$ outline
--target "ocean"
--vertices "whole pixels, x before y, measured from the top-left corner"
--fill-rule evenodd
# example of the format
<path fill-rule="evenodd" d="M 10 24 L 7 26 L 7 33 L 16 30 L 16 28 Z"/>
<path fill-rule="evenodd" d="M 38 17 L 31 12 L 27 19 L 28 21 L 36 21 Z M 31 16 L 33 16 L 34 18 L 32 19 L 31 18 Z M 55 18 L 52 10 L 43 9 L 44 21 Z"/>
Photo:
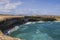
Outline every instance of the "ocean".
<path fill-rule="evenodd" d="M 10 33 L 9 36 L 15 37 L 19 38 L 23 40 L 60 40 L 60 22 L 43 22 L 37 21 L 39 22 L 28 22 L 22 25 L 18 26 L 19 28 L 16 30 Z"/>

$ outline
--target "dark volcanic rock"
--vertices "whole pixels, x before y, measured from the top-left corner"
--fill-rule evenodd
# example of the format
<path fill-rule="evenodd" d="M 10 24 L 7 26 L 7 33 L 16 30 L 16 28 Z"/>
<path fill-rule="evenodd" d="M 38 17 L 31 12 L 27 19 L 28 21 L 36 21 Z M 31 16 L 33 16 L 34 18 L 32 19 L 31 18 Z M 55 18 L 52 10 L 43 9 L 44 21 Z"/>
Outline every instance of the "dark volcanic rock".
<path fill-rule="evenodd" d="M 0 21 L 0 30 L 4 33 L 5 30 L 7 30 L 11 29 L 16 26 L 19 25 L 23 24 L 27 22 L 38 21 L 55 21 L 57 19 L 53 18 L 47 18 L 35 17 L 25 16 L 27 17 L 21 18 L 19 17 L 7 19 L 3 21 Z"/>
<path fill-rule="evenodd" d="M 4 34 L 4 31 L 12 28 L 18 25 L 24 24 L 25 22 L 23 18 L 11 18 L 13 19 L 8 19 L 0 22 L 0 29 Z"/>

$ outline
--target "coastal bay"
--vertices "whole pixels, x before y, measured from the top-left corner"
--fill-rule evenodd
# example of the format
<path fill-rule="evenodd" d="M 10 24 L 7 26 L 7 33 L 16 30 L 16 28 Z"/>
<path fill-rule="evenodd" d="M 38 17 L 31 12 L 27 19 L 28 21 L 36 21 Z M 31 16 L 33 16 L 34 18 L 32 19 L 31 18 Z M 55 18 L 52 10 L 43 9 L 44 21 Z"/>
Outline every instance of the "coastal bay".
<path fill-rule="evenodd" d="M 9 30 L 15 27 L 15 26 L 25 24 L 27 22 L 40 21 L 60 21 L 60 17 L 56 16 L 18 16 L 6 15 L 0 15 L 0 29 L 2 33 L 2 34 L 7 35 L 3 32 L 6 30 Z"/>

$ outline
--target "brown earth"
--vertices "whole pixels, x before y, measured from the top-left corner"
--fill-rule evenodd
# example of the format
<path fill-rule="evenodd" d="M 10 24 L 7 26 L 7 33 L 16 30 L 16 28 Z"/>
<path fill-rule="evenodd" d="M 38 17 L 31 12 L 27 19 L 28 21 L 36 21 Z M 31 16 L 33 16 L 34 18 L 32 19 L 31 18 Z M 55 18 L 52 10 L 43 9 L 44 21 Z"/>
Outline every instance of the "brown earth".
<path fill-rule="evenodd" d="M 25 16 L 1 16 L 0 14 L 0 21 L 1 21 L 12 18 L 23 18 Z"/>
<path fill-rule="evenodd" d="M 24 18 L 24 16 L 16 16 L 6 15 L 8 16 L 4 15 L 0 15 L 0 21 L 12 18 Z M 36 18 L 40 17 L 44 19 L 45 18 L 55 18 L 57 20 L 55 21 L 60 21 L 60 16 L 29 16 L 29 18 Z M 28 16 L 27 15 L 27 17 L 28 17 Z"/>

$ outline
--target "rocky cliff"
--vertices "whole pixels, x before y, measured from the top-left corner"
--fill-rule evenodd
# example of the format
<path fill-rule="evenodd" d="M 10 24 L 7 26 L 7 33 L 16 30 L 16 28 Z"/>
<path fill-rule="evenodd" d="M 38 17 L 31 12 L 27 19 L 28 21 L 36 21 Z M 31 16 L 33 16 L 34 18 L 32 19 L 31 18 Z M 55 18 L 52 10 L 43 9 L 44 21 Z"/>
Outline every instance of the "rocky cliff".
<path fill-rule="evenodd" d="M 55 17 L 48 17 L 36 16 L 0 16 L 0 30 L 4 33 L 5 30 L 8 30 L 18 25 L 19 25 L 23 24 L 27 22 L 38 21 L 56 21 Z"/>
<path fill-rule="evenodd" d="M 55 17 L 50 16 L 52 17 L 48 16 L 50 17 L 47 16 L 12 16 L 0 15 L 0 39 L 3 40 L 19 40 L 21 39 L 14 38 L 7 36 L 6 37 L 5 31 L 8 30 L 12 29 L 13 28 L 18 25 L 21 25 L 25 23 L 31 21 L 29 22 L 36 21 L 56 21 L 58 17 L 59 18 L 58 16 L 57 18 Z"/>
<path fill-rule="evenodd" d="M 7 37 L 4 31 L 7 30 L 11 29 L 17 25 L 20 25 L 24 23 L 23 17 L 17 16 L 0 16 L 0 40 L 21 40 L 19 38 L 15 38 L 8 36 Z"/>

